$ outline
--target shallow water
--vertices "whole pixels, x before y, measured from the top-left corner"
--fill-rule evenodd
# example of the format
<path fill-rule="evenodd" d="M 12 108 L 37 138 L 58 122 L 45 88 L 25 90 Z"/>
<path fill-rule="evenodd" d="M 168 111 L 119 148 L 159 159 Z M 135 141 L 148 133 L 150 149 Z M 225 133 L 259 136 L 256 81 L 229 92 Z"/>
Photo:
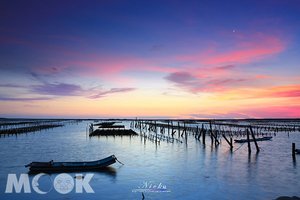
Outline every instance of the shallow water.
<path fill-rule="evenodd" d="M 270 141 L 259 142 L 262 151 L 256 155 L 254 144 L 252 144 L 252 154 L 248 157 L 247 145 L 235 144 L 233 153 L 231 153 L 228 144 L 224 141 L 216 148 L 212 146 L 207 136 L 206 147 L 199 141 L 190 136 L 187 143 L 169 143 L 162 141 L 158 145 L 139 136 L 129 137 L 87 137 L 86 128 L 90 121 L 84 121 L 77 124 L 67 124 L 63 127 L 38 132 L 0 138 L 0 199 L 116 199 L 142 199 L 142 193 L 132 191 L 140 186 L 145 182 L 156 184 L 160 183 L 166 186 L 169 192 L 144 192 L 146 199 L 274 199 L 279 196 L 300 196 L 300 171 L 299 167 L 300 155 L 297 156 L 298 163 L 294 163 L 291 154 L 291 143 L 295 142 L 299 149 L 300 143 L 300 133 L 279 133 Z M 126 165 L 114 163 L 108 171 L 100 172 L 95 172 L 90 184 L 95 193 L 87 194 L 88 193 L 78 194 L 74 190 L 67 194 L 61 194 L 54 190 L 46 180 L 41 179 L 41 189 L 52 190 L 46 194 L 39 194 L 32 190 L 30 194 L 20 193 L 5 194 L 8 173 L 14 173 L 19 174 L 28 172 L 24 165 L 34 161 L 83 161 L 100 159 L 113 154 Z M 50 180 L 55 178 L 57 174 L 52 174 Z M 128 126 L 128 122 L 124 123 Z"/>

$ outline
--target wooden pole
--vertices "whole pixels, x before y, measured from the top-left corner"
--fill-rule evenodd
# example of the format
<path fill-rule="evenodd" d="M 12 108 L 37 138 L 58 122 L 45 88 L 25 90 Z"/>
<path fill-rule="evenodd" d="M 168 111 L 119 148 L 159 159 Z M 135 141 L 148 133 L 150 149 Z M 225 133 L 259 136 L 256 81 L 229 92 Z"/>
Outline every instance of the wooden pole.
<path fill-rule="evenodd" d="M 292 155 L 293 159 L 297 158 L 295 156 L 296 150 L 295 143 L 292 143 Z"/>
<path fill-rule="evenodd" d="M 202 138 L 203 145 L 205 145 L 205 141 L 206 131 L 207 130 L 203 129 Z"/>
<path fill-rule="evenodd" d="M 257 143 L 256 139 L 251 126 L 250 127 L 251 134 L 255 144 L 257 152 L 261 151 L 260 150 Z"/>
<path fill-rule="evenodd" d="M 187 138 L 187 136 L 186 125 L 184 121 L 184 128 L 185 138 Z"/>
<path fill-rule="evenodd" d="M 154 133 L 156 133 L 155 140 L 156 143 L 157 141 L 157 137 L 158 139 L 157 135 L 157 131 Z"/>
<path fill-rule="evenodd" d="M 230 146 L 230 150 L 231 149 L 233 148 L 232 144 L 232 140 L 231 138 L 231 143 L 223 133 L 222 135 L 226 141 Z"/>
<path fill-rule="evenodd" d="M 170 121 L 168 119 L 168 137 L 170 134 Z"/>
<path fill-rule="evenodd" d="M 213 135 L 212 137 L 213 134 L 212 129 L 212 125 L 211 120 L 209 123 L 210 127 L 210 131 L 211 143 L 213 143 Z"/>
<path fill-rule="evenodd" d="M 185 137 L 185 142 L 187 146 L 187 134 L 185 122 L 184 123 L 184 127 Z"/>
<path fill-rule="evenodd" d="M 210 122 L 210 130 L 212 142 L 213 144 L 213 137 L 215 140 L 215 145 L 221 144 L 220 143 L 218 140 L 217 136 L 213 133 L 211 121 Z"/>
<path fill-rule="evenodd" d="M 251 153 L 251 148 L 249 134 L 249 130 L 247 129 L 246 128 L 247 136 L 248 150 L 249 153 Z"/>
<path fill-rule="evenodd" d="M 173 130 L 174 127 L 173 126 L 173 121 L 171 121 L 171 125 L 172 131 L 171 130 L 172 134 L 172 138 L 174 133 Z"/>
<path fill-rule="evenodd" d="M 178 120 L 178 139 L 180 136 L 180 124 Z"/>

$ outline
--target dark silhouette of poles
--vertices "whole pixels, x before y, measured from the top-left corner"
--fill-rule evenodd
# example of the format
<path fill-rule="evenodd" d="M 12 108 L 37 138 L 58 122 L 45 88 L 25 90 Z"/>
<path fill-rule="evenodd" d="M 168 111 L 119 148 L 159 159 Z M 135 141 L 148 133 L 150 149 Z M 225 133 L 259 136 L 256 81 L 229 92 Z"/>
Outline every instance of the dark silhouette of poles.
<path fill-rule="evenodd" d="M 249 134 L 249 130 L 247 129 L 246 128 L 247 136 L 248 149 L 248 153 L 251 153 L 251 148 Z"/>
<path fill-rule="evenodd" d="M 232 138 L 230 138 L 230 142 L 225 135 L 226 134 L 222 134 L 222 135 L 226 141 L 230 146 L 231 151 L 233 149 Z"/>
<path fill-rule="evenodd" d="M 206 133 L 206 129 L 203 128 L 202 138 L 203 145 L 205 145 L 205 139 Z M 203 123 L 202 126 L 203 127 Z"/>
<path fill-rule="evenodd" d="M 294 154 L 296 154 L 296 150 L 295 143 L 292 143 L 292 156 L 294 161 L 296 159 L 296 155 Z"/>
<path fill-rule="evenodd" d="M 261 151 L 260 150 L 257 143 L 256 139 L 251 126 L 250 127 L 251 134 L 255 144 L 257 152 Z M 247 130 L 248 130 L 248 129 L 247 128 Z"/>

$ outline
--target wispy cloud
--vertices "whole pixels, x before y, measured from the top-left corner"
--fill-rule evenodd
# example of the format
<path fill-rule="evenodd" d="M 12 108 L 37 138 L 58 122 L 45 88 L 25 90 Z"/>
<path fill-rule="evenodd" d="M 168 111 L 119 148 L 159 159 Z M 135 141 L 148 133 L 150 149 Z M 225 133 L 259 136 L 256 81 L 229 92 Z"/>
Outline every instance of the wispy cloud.
<path fill-rule="evenodd" d="M 281 38 L 273 35 L 268 35 L 260 33 L 257 33 L 250 36 L 246 35 L 240 35 L 236 37 L 230 49 L 224 48 L 222 44 L 217 44 L 205 51 L 199 53 L 187 55 L 181 55 L 177 56 L 178 61 L 193 62 L 206 65 L 223 65 L 238 64 L 251 63 L 255 61 L 262 60 L 268 56 L 277 54 L 285 50 L 286 44 Z"/>
<path fill-rule="evenodd" d="M 49 81 L 52 79 L 48 75 L 43 73 L 41 74 L 37 72 L 30 72 L 29 74 L 31 78 L 39 84 L 29 85 L 23 85 L 7 83 L 0 84 L 0 87 L 7 88 L 17 89 L 18 88 L 24 88 L 24 94 L 29 95 L 37 95 L 43 97 L 34 98 L 20 97 L 16 98 L 8 97 L 2 97 L 1 100 L 4 101 L 20 101 L 24 100 L 24 101 L 47 100 L 52 99 L 60 97 L 75 96 L 79 96 L 84 97 L 90 99 L 96 99 L 111 95 L 115 93 L 129 92 L 135 90 L 136 88 L 127 87 L 113 88 L 109 89 L 109 88 L 105 89 L 99 86 L 93 87 L 85 87 L 81 85 L 77 84 L 62 82 L 55 82 Z M 50 69 L 50 73 L 55 73 L 60 70 L 54 69 Z"/>
<path fill-rule="evenodd" d="M 166 79 L 177 84 L 184 85 L 189 85 L 196 84 L 197 80 L 197 78 L 192 75 L 191 74 L 187 72 L 181 71 L 182 72 L 177 72 L 171 73 L 167 76 L 164 78 Z"/>
<path fill-rule="evenodd" d="M 102 91 L 98 93 L 95 95 L 90 96 L 87 98 L 94 99 L 102 98 L 104 97 L 111 94 L 117 93 L 121 93 L 128 92 L 136 90 L 136 88 L 111 88 L 110 90 Z"/>
<path fill-rule="evenodd" d="M 274 87 L 270 90 L 269 95 L 273 97 L 300 97 L 300 85 L 290 85 L 286 86 L 282 86 Z M 267 94 L 268 96 L 268 93 Z"/>
<path fill-rule="evenodd" d="M 13 97 L 1 97 L 0 95 L 0 101 L 41 101 L 50 100 L 54 98 L 48 97 L 35 97 L 31 98 Z"/>
<path fill-rule="evenodd" d="M 0 96 L 0 101 L 31 101 L 46 100 L 50 100 L 58 97 L 75 96 L 80 96 L 85 97 L 89 99 L 97 99 L 101 98 L 117 93 L 123 93 L 133 91 L 137 89 L 135 88 L 119 88 L 103 89 L 95 87 L 86 89 L 83 89 L 80 85 L 64 83 L 46 83 L 46 82 L 39 85 L 22 86 L 22 87 L 22 88 L 26 88 L 30 93 L 28 94 L 35 95 L 42 95 L 42 97 L 26 98 L 28 97 L 10 97 Z M 0 87 L 21 87 L 21 86 L 18 85 L 5 84 L 1 84 Z"/>
<path fill-rule="evenodd" d="M 238 99 L 250 99 L 275 98 L 300 98 L 300 85 L 283 85 L 279 86 L 268 86 L 257 88 L 250 87 L 246 88 L 242 88 L 234 89 L 227 91 L 225 95 L 229 97 L 233 100 L 233 99 L 237 100 Z"/>
<path fill-rule="evenodd" d="M 77 96 L 82 95 L 82 94 L 84 91 L 79 85 L 63 83 L 54 84 L 50 83 L 45 84 L 41 85 L 35 85 L 31 86 L 31 91 L 34 93 L 44 95 L 63 96 Z"/>
<path fill-rule="evenodd" d="M 0 84 L 0 87 L 9 88 L 24 88 L 27 86 L 16 84 Z"/>
<path fill-rule="evenodd" d="M 241 83 L 249 81 L 247 80 L 249 79 L 239 78 L 236 79 L 232 78 L 221 78 L 201 77 L 197 77 L 188 72 L 180 71 L 182 72 L 177 72 L 171 73 L 165 77 L 165 79 L 173 83 L 178 87 L 182 88 L 188 91 L 193 93 L 218 91 L 226 89 L 226 88 L 235 86 Z"/>

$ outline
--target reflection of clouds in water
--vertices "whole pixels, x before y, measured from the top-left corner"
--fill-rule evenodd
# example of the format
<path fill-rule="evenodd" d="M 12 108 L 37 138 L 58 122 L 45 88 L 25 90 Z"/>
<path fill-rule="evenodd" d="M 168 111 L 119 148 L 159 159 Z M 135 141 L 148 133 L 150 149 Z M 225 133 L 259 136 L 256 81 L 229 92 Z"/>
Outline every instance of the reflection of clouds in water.
<path fill-rule="evenodd" d="M 37 134 L 18 135 L 18 137 L 1 137 L 0 144 L 0 167 L 0 190 L 5 191 L 7 174 L 12 171 L 19 173 L 24 173 L 23 164 L 33 161 L 48 161 L 52 159 L 59 161 L 76 161 L 97 160 L 109 155 L 115 154 L 118 159 L 125 163 L 124 167 L 116 163 L 110 166 L 107 170 L 96 172 L 90 184 L 98 199 L 106 199 L 108 195 L 112 199 L 128 198 L 126 199 L 137 199 L 142 194 L 132 193 L 131 190 L 139 185 L 143 180 L 151 180 L 164 183 L 171 192 L 157 195 L 158 198 L 171 199 L 195 199 L 195 196 L 205 199 L 224 199 L 224 193 L 227 199 L 243 199 L 246 195 L 255 200 L 255 195 L 272 199 L 283 194 L 294 194 L 299 196 L 299 168 L 292 166 L 291 149 L 291 141 L 295 142 L 297 147 L 300 140 L 300 134 L 291 132 L 289 137 L 284 133 L 277 133 L 271 141 L 262 141 L 258 144 L 261 149 L 256 159 L 254 143 L 252 147 L 251 162 L 248 158 L 247 144 L 243 145 L 240 149 L 232 153 L 228 144 L 223 139 L 221 144 L 216 148 L 211 143 L 209 135 L 206 135 L 206 146 L 200 141 L 195 140 L 193 135 L 189 135 L 187 149 L 185 144 L 161 142 L 159 145 L 147 140 L 145 144 L 143 138 L 138 137 L 116 137 L 92 138 L 86 139 L 86 126 L 94 121 L 84 121 L 77 124 L 68 123 L 63 127 L 35 133 Z M 53 192 L 46 194 L 51 198 L 63 199 L 67 196 L 61 195 L 53 188 Z M 32 195 L 12 194 L 11 198 L 17 199 L 21 197 L 25 200 L 34 199 Z M 73 188 L 72 199 L 82 199 L 82 195 L 73 195 L 75 187 Z M 46 191 L 42 185 L 44 177 L 39 180 L 41 190 Z M 130 128 L 130 122 L 124 122 L 125 127 Z M 234 151 L 238 148 L 239 144 L 235 144 Z M 202 123 L 195 125 L 201 128 Z M 224 128 L 225 131 L 230 131 L 230 128 Z M 209 128 L 209 125 L 204 125 L 204 128 Z M 74 180 L 75 174 L 70 174 Z M 51 178 L 55 179 L 56 174 Z M 166 129 L 165 134 L 169 134 Z M 150 194 L 145 194 L 146 198 Z"/>

